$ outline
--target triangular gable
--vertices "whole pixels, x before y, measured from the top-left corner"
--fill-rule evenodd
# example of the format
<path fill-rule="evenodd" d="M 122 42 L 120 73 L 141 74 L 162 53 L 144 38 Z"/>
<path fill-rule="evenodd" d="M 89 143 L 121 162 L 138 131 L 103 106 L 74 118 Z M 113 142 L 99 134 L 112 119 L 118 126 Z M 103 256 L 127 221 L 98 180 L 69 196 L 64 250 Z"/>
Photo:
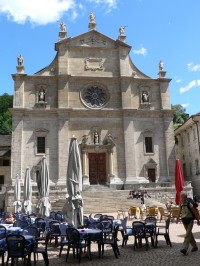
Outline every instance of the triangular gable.
<path fill-rule="evenodd" d="M 95 30 L 90 30 L 92 31 L 89 31 L 77 36 L 64 39 L 60 41 L 55 44 L 55 49 L 58 50 L 60 45 L 64 44 L 65 43 L 69 45 L 70 46 L 92 47 L 101 47 L 112 48 L 110 47 L 116 48 L 119 46 L 127 47 L 127 48 L 131 49 L 131 46 L 119 40 L 114 40 L 111 38 Z"/>

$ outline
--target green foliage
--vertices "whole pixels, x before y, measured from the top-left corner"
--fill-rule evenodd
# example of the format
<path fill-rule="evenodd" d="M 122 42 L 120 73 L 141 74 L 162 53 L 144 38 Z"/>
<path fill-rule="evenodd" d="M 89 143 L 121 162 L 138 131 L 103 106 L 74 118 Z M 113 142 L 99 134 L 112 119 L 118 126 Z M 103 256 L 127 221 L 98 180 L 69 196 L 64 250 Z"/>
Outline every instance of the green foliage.
<path fill-rule="evenodd" d="M 8 109 L 13 107 L 13 96 L 6 93 L 5 93 L 1 96 L 0 97 L 0 135 L 4 135 L 11 134 L 12 132 L 12 116 Z"/>
<path fill-rule="evenodd" d="M 174 110 L 175 111 L 173 117 L 174 129 L 175 129 L 183 124 L 188 118 L 188 113 L 187 115 L 186 110 L 182 105 L 178 104 L 176 105 L 172 105 L 172 110 Z"/>

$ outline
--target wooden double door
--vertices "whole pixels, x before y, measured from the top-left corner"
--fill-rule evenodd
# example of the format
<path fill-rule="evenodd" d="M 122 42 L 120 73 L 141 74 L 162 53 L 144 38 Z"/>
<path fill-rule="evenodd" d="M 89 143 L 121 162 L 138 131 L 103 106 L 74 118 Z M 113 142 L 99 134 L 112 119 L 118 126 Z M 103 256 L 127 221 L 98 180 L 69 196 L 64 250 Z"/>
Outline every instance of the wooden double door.
<path fill-rule="evenodd" d="M 91 185 L 99 184 L 103 185 L 106 184 L 106 153 L 89 153 L 89 180 Z"/>
<path fill-rule="evenodd" d="M 148 171 L 148 177 L 150 182 L 155 182 L 156 180 L 156 176 L 155 169 L 153 168 L 149 168 Z"/>

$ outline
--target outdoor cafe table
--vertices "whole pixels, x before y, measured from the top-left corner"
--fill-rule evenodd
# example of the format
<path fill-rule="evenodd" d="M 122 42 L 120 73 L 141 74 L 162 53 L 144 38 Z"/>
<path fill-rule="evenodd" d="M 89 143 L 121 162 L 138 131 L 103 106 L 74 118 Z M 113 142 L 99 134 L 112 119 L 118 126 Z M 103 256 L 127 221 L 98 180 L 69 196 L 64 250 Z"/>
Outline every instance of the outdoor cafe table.
<path fill-rule="evenodd" d="M 23 228 L 22 230 L 21 227 L 13 227 L 13 224 L 0 224 L 6 228 L 6 233 L 9 234 L 13 233 L 20 234 L 23 232 Z"/>
<path fill-rule="evenodd" d="M 30 235 L 24 235 L 24 237 L 26 241 L 26 245 L 29 246 L 35 244 L 36 241 L 34 236 Z M 4 239 L 0 239 L 0 248 L 5 249 L 7 248 L 6 243 L 6 238 L 2 238 Z"/>

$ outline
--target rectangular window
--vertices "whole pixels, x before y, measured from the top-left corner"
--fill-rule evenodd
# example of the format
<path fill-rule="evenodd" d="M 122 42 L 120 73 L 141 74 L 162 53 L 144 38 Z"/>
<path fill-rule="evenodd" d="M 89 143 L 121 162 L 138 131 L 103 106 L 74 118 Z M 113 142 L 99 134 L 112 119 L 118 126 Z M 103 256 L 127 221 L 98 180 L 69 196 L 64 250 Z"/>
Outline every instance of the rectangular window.
<path fill-rule="evenodd" d="M 0 185 L 4 184 L 4 175 L 0 175 Z"/>
<path fill-rule="evenodd" d="M 153 153 L 153 148 L 152 137 L 145 137 L 145 147 L 146 153 Z"/>
<path fill-rule="evenodd" d="M 45 153 L 45 137 L 37 137 L 37 153 Z"/>
<path fill-rule="evenodd" d="M 3 162 L 3 166 L 10 166 L 10 161 L 8 159 L 4 159 Z"/>

